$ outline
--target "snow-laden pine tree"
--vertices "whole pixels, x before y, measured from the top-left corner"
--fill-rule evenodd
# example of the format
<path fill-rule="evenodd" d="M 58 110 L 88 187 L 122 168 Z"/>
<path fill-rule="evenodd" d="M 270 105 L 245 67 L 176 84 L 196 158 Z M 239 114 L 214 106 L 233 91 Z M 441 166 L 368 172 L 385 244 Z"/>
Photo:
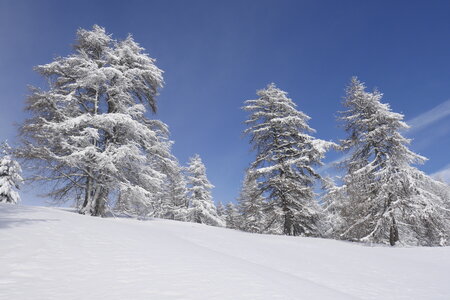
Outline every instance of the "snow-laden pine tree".
<path fill-rule="evenodd" d="M 160 157 L 159 159 L 161 163 L 158 164 L 160 172 L 166 175 L 163 188 L 163 194 L 159 202 L 158 213 L 155 213 L 154 216 L 182 221 L 186 221 L 188 217 L 188 208 L 189 204 L 188 197 L 187 184 L 184 172 L 177 159 L 173 156 L 162 159 Z"/>
<path fill-rule="evenodd" d="M 414 196 L 419 198 L 420 203 L 425 202 L 428 210 L 433 210 L 421 216 L 428 219 L 421 222 L 415 223 L 411 226 L 413 232 L 412 241 L 414 243 L 422 245 L 439 245 L 441 246 L 450 244 L 449 238 L 450 234 L 450 187 L 449 185 L 434 179 L 422 172 L 418 172 L 415 177 L 418 179 L 417 186 L 418 192 Z M 439 230 L 435 230 L 437 226 Z"/>
<path fill-rule="evenodd" d="M 225 219 L 226 227 L 232 229 L 240 229 L 241 227 L 241 217 L 238 210 L 235 205 L 231 202 L 228 202 L 225 207 Z"/>
<path fill-rule="evenodd" d="M 250 127 L 244 131 L 250 136 L 252 147 L 256 152 L 256 160 L 251 164 L 250 169 L 254 174 L 267 204 L 266 215 L 268 224 L 267 231 L 287 235 L 295 235 L 316 236 L 320 235 L 318 223 L 321 210 L 315 199 L 313 185 L 320 176 L 315 172 L 314 167 L 320 165 L 327 148 L 333 145 L 332 143 L 313 138 L 309 133 L 315 131 L 306 124 L 310 117 L 296 109 L 296 105 L 291 99 L 287 97 L 287 93 L 279 89 L 273 84 L 269 84 L 266 89 L 257 92 L 258 99 L 245 101 L 243 109 L 251 113 L 246 123 Z"/>
<path fill-rule="evenodd" d="M 7 203 L 16 204 L 20 201 L 20 197 L 18 191 L 19 185 L 22 181 L 21 172 L 21 168 L 18 162 L 14 160 L 11 154 L 11 149 L 5 141 L 0 147 L 0 187 L 0 203 Z"/>
<path fill-rule="evenodd" d="M 339 239 L 339 229 L 344 227 L 344 221 L 340 213 L 342 208 L 340 205 L 344 205 L 347 199 L 346 189 L 345 186 L 338 186 L 335 181 L 331 177 L 327 177 L 323 179 L 323 184 L 322 188 L 324 192 L 320 200 L 324 211 L 322 222 L 321 221 L 323 235 L 324 237 L 333 238 Z"/>
<path fill-rule="evenodd" d="M 225 218 L 225 208 L 222 202 L 223 201 L 218 201 L 217 205 L 216 206 L 217 213 L 220 218 L 224 220 Z"/>
<path fill-rule="evenodd" d="M 341 118 L 349 137 L 341 141 L 341 148 L 349 152 L 348 157 L 342 164 L 347 173 L 343 180 L 347 196 L 344 201 L 336 205 L 344 221 L 341 236 L 346 239 L 371 242 L 396 244 L 400 240 L 406 243 L 424 245 L 440 245 L 445 244 L 448 232 L 448 215 L 444 208 L 443 199 L 431 191 L 426 184 L 428 177 L 411 165 L 424 162 L 426 158 L 412 152 L 407 146 L 410 141 L 401 135 L 400 131 L 409 127 L 403 120 L 403 115 L 391 111 L 389 105 L 381 102 L 382 94 L 378 91 L 366 92 L 364 84 L 354 77 L 346 91 L 346 96 L 343 103 L 347 110 L 341 113 Z"/>
<path fill-rule="evenodd" d="M 145 208 L 162 194 L 161 188 L 166 177 L 149 163 L 148 158 L 167 157 L 169 149 L 165 143 L 160 142 L 168 136 L 167 126 L 159 121 L 146 118 L 148 108 L 155 113 L 157 91 L 163 84 L 162 72 L 131 36 L 122 41 L 117 41 L 111 38 L 102 27 L 95 25 L 92 30 L 79 29 L 73 53 L 66 57 L 61 57 L 48 64 L 37 66 L 36 70 L 49 82 L 48 90 L 33 88 L 28 99 L 27 111 L 32 115 L 21 127 L 23 144 L 18 153 L 21 157 L 33 162 L 34 179 L 54 182 L 54 189 L 48 194 L 58 200 L 77 199 L 80 213 L 91 215 L 104 215 L 108 205 L 118 196 L 119 201 L 127 206 Z"/>
<path fill-rule="evenodd" d="M 188 220 L 192 222 L 201 223 L 214 226 L 225 226 L 224 221 L 218 216 L 216 208 L 212 199 L 211 190 L 214 186 L 208 181 L 206 174 L 206 168 L 198 154 L 197 154 L 190 158 L 187 170 L 187 174 L 189 202 L 189 213 Z"/>
<path fill-rule="evenodd" d="M 241 217 L 241 230 L 254 233 L 262 233 L 265 229 L 266 225 L 266 221 L 265 210 L 266 206 L 264 200 L 261 189 L 259 187 L 255 177 L 251 173 L 248 169 L 247 171 L 242 185 L 242 188 L 238 200 L 238 204 L 239 210 Z"/>
<path fill-rule="evenodd" d="M 165 151 L 148 154 L 144 167 L 161 178 L 157 181 L 153 180 L 140 173 L 131 170 L 129 176 L 134 179 L 133 182 L 138 186 L 142 188 L 146 193 L 135 197 L 131 193 L 123 197 L 123 193 L 119 194 L 119 198 L 116 204 L 115 210 L 142 217 L 154 217 L 181 220 L 185 220 L 187 212 L 187 196 L 186 183 L 182 169 L 177 160 L 171 153 L 170 148 L 172 144 L 161 132 L 158 146 Z"/>

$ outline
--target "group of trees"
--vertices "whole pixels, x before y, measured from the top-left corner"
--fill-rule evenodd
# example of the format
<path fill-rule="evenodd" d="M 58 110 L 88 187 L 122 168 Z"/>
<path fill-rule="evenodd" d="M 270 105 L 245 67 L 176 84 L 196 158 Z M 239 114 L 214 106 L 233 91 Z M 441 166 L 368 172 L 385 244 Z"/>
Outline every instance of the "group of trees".
<path fill-rule="evenodd" d="M 113 39 L 102 27 L 94 26 L 92 30 L 78 30 L 73 54 L 35 68 L 49 83 L 48 89 L 32 88 L 26 107 L 31 117 L 20 127 L 21 143 L 14 151 L 14 155 L 30 165 L 34 171 L 29 180 L 53 182 L 48 195 L 58 201 L 75 200 L 75 204 L 81 214 L 100 216 L 115 212 L 138 216 L 149 216 L 221 226 L 257 233 L 331 237 L 359 241 L 394 244 L 400 241 L 410 244 L 431 245 L 446 245 L 449 232 L 450 193 L 448 186 L 432 179 L 412 166 L 426 160 L 408 149 L 409 141 L 399 132 L 407 127 L 401 115 L 391 111 L 389 105 L 381 103 L 382 95 L 379 91 L 367 92 L 363 83 L 353 77 L 343 103 L 346 109 L 340 117 L 348 136 L 337 144 L 312 137 L 315 131 L 308 124 L 309 116 L 299 110 L 286 93 L 272 84 L 257 92 L 258 98 L 246 101 L 243 109 L 249 113 L 247 133 L 256 157 L 247 169 L 237 205 L 231 204 L 215 206 L 211 194 L 212 185 L 207 179 L 205 166 L 198 155 L 192 156 L 187 167 L 182 167 L 171 151 L 168 125 L 149 116 L 157 110 L 156 96 L 163 85 L 163 73 L 139 44 L 130 36 L 120 41 Z M 21 180 L 19 165 L 5 153 L 0 163 L 0 202 L 17 202 L 19 198 L 15 190 Z M 345 152 L 346 159 L 338 166 L 346 172 L 339 184 L 321 176 L 316 170 L 330 147 Z M 317 195 L 318 183 L 326 190 L 322 198 Z"/>
<path fill-rule="evenodd" d="M 423 163 L 426 159 L 408 149 L 409 140 L 401 136 L 401 131 L 408 128 L 401 114 L 392 112 L 389 105 L 381 102 L 382 94 L 378 91 L 368 92 L 363 84 L 356 78 L 352 78 L 343 103 L 346 109 L 339 117 L 348 136 L 337 144 L 313 138 L 309 133 L 315 132 L 307 124 L 309 117 L 299 110 L 286 93 L 271 84 L 265 89 L 258 92 L 259 99 L 246 101 L 243 109 L 252 113 L 246 122 L 249 126 L 245 132 L 249 135 L 252 148 L 256 153 L 256 158 L 247 170 L 238 202 L 237 213 L 227 210 L 226 215 L 231 227 L 253 232 L 309 236 L 322 236 L 357 241 L 395 244 L 400 241 L 406 244 L 423 245 L 446 245 L 450 229 L 450 190 L 448 185 L 437 181 L 415 168 L 413 164 Z M 346 158 L 338 165 L 345 173 L 339 186 L 328 177 L 323 179 L 313 168 L 320 166 L 325 152 L 331 147 L 341 151 Z M 320 200 L 314 193 L 315 183 L 321 183 L 326 192 Z"/>
<path fill-rule="evenodd" d="M 20 128 L 21 144 L 15 151 L 16 156 L 32 165 L 33 175 L 28 179 L 36 181 L 49 181 L 55 184 L 47 195 L 58 201 L 75 200 L 79 212 L 86 215 L 103 216 L 110 212 L 117 212 L 141 216 L 150 216 L 197 222 L 213 225 L 224 225 L 218 216 L 209 191 L 213 186 L 207 181 L 205 168 L 198 154 L 191 159 L 187 168 L 182 168 L 171 151 L 168 126 L 159 120 L 149 118 L 149 112 L 156 112 L 158 91 L 163 85 L 163 71 L 156 66 L 155 62 L 131 36 L 121 41 L 116 40 L 106 33 L 104 28 L 95 25 L 92 30 L 78 29 L 73 55 L 58 58 L 49 64 L 37 66 L 36 70 L 50 83 L 48 89 L 32 88 L 26 107 L 31 116 Z"/>

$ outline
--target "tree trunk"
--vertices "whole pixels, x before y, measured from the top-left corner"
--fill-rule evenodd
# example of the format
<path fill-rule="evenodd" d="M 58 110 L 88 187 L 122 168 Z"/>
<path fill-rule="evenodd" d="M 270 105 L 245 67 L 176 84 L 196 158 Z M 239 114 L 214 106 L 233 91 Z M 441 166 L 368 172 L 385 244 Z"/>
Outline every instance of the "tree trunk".
<path fill-rule="evenodd" d="M 390 229 L 390 235 L 389 239 L 391 247 L 392 245 L 393 247 L 398 240 L 399 242 L 399 237 L 398 228 L 394 217 L 392 215 L 392 223 Z"/>
<path fill-rule="evenodd" d="M 108 193 L 106 189 L 102 186 L 98 186 L 94 189 L 92 187 L 92 182 L 88 190 L 88 186 L 86 189 L 85 202 L 80 211 L 81 214 L 89 215 L 94 216 L 104 216 L 106 211 L 106 202 Z M 93 190 L 96 191 L 92 194 Z"/>
<path fill-rule="evenodd" d="M 108 192 L 107 191 L 104 187 L 100 187 L 99 189 L 100 191 L 97 198 L 95 202 L 94 216 L 101 216 L 101 217 L 105 216 L 106 210 L 106 204 Z"/>
<path fill-rule="evenodd" d="M 88 175 L 86 179 L 85 196 L 85 198 L 82 206 L 79 210 L 80 214 L 81 213 L 83 209 L 87 207 L 91 200 L 92 182 L 92 178 Z"/>
<path fill-rule="evenodd" d="M 289 213 L 285 213 L 284 218 L 284 228 L 283 233 L 286 235 L 292 235 L 293 233 L 292 227 L 293 227 L 292 221 L 289 215 Z"/>

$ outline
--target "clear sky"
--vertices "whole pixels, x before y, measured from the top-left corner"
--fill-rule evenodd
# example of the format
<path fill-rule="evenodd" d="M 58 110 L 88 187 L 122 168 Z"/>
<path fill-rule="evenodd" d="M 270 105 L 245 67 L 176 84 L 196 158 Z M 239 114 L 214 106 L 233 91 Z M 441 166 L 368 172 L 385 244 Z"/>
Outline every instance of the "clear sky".
<path fill-rule="evenodd" d="M 253 157 L 247 139 L 242 136 L 246 114 L 240 110 L 244 100 L 256 98 L 255 92 L 272 82 L 288 93 L 302 111 L 312 117 L 310 125 L 317 130 L 316 137 L 336 141 L 344 135 L 335 118 L 337 111 L 342 109 L 341 102 L 345 87 L 351 76 L 356 75 L 371 89 L 376 87 L 385 94 L 384 101 L 389 102 L 394 111 L 403 113 L 413 127 L 407 135 L 414 140 L 411 146 L 413 150 L 429 158 L 428 162 L 419 168 L 430 174 L 439 172 L 450 175 L 450 1 L 444 1 L 219 1 L 36 1 L 0 0 L 0 140 L 8 139 L 12 145 L 16 140 L 17 130 L 13 123 L 20 123 L 25 117 L 23 110 L 28 85 L 46 86 L 32 69 L 35 65 L 49 63 L 54 57 L 69 55 L 78 28 L 91 28 L 94 23 L 102 26 L 116 38 L 124 38 L 130 32 L 165 72 L 165 86 L 159 97 L 159 111 L 155 117 L 167 123 L 171 130 L 175 154 L 184 165 L 194 153 L 200 154 L 206 165 L 209 179 L 217 187 L 212 191 L 216 201 L 233 201 L 238 194 L 244 170 Z M 33 195 L 39 192 L 38 188 L 25 187 L 25 204 L 39 203 Z M 326 161 L 332 161 L 340 156 L 331 152 Z"/>

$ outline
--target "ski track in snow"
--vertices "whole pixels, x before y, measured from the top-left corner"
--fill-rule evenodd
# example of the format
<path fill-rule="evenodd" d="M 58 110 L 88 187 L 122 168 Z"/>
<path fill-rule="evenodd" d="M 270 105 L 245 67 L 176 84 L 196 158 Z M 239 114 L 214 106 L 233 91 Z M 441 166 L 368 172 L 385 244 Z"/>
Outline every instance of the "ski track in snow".
<path fill-rule="evenodd" d="M 158 219 L 145 221 L 121 218 L 96 218 L 79 215 L 65 209 L 19 206 L 1 204 L 0 212 L 0 299 L 356 299 L 450 299 L 450 248 L 411 248 L 375 246 L 374 247 L 332 240 L 252 234 L 221 228 Z"/>

